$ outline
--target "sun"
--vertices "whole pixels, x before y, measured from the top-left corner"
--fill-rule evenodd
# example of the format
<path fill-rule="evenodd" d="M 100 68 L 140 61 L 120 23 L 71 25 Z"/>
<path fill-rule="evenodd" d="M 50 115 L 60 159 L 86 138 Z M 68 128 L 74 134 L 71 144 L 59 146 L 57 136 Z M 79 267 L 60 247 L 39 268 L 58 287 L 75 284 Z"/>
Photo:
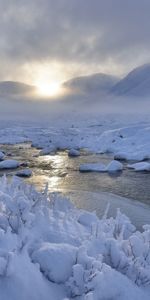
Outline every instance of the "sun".
<path fill-rule="evenodd" d="M 37 90 L 38 94 L 44 97 L 51 97 L 59 95 L 61 91 L 61 84 L 55 81 L 48 83 L 43 82 L 39 82 L 37 85 Z"/>

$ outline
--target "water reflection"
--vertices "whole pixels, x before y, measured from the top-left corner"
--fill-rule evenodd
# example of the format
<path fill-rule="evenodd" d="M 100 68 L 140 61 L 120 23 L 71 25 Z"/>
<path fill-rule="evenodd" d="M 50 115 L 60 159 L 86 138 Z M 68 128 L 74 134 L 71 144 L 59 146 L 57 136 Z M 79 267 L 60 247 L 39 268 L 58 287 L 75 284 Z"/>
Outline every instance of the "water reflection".
<path fill-rule="evenodd" d="M 143 208 L 139 216 L 139 212 L 135 212 L 134 208 L 135 200 L 139 200 L 139 201 L 150 205 L 150 173 L 136 173 L 132 170 L 128 170 L 124 162 L 124 169 L 122 173 L 113 174 L 99 173 L 79 173 L 79 165 L 82 163 L 91 162 L 101 162 L 107 165 L 113 158 L 109 155 L 98 155 L 82 152 L 82 155 L 73 159 L 68 157 L 67 152 L 60 152 L 55 155 L 38 156 L 39 150 L 31 148 L 29 144 L 22 144 L 24 145 L 7 146 L 3 146 L 3 148 L 7 153 L 11 153 L 13 158 L 22 162 L 27 161 L 29 166 L 33 172 L 33 176 L 25 180 L 37 186 L 38 190 L 42 190 L 48 181 L 49 189 L 51 191 L 61 191 L 70 196 L 72 200 L 78 207 L 90 210 L 96 210 L 99 216 L 103 210 L 103 204 L 106 204 L 106 198 L 99 193 L 106 192 L 133 199 L 130 203 L 125 199 L 117 198 L 119 200 L 111 200 L 112 205 L 111 212 L 114 213 L 114 208 L 116 211 L 116 207 L 122 207 L 123 211 L 127 212 L 128 207 L 128 214 L 131 215 L 133 221 L 135 222 L 135 214 L 137 223 L 140 218 L 140 224 L 142 224 L 141 217 L 144 224 L 145 222 L 144 218 L 150 216 L 149 209 L 148 211 L 148 216 Z M 8 174 L 15 174 L 15 171 L 8 170 Z M 1 170 L 1 176 L 3 173 Z M 123 200 L 125 203 L 123 206 Z"/>

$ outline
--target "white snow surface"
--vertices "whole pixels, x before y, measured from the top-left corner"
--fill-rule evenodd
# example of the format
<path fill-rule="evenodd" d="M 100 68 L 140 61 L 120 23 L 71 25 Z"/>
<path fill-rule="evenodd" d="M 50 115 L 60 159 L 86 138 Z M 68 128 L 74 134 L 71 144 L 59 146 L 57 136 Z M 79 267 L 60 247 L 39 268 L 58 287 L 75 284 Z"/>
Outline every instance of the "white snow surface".
<path fill-rule="evenodd" d="M 0 144 L 14 144 L 24 142 L 31 142 L 33 146 L 41 150 L 40 155 L 46 155 L 55 153 L 57 149 L 61 150 L 82 149 L 87 149 L 93 152 L 100 153 L 113 153 L 115 160 L 121 159 L 126 160 L 142 161 L 146 159 L 150 159 L 150 122 L 149 117 L 143 116 L 136 118 L 133 116 L 121 116 L 107 115 L 105 116 L 101 115 L 101 116 L 93 118 L 88 117 L 83 119 L 79 116 L 74 120 L 68 119 L 64 120 L 63 117 L 61 122 L 52 122 L 52 124 L 42 126 L 33 124 L 18 126 L 14 122 L 14 125 L 7 123 L 5 127 L 1 125 L 0 130 Z"/>
<path fill-rule="evenodd" d="M 146 122 L 142 121 L 147 119 L 144 116 L 138 119 L 130 117 L 130 120 L 125 118 L 111 116 L 101 117 L 90 120 L 90 119 L 81 121 L 80 117 L 75 121 L 67 120 L 65 124 L 64 119 L 62 123 L 49 124 L 48 126 L 38 126 L 31 124 L 28 126 L 21 126 L 19 127 L 15 125 L 10 127 L 8 123 L 6 127 L 0 127 L 0 144 L 14 144 L 24 142 L 31 142 L 34 147 L 41 149 L 40 155 L 46 155 L 55 153 L 57 149 L 62 150 L 80 149 L 84 148 L 97 153 L 114 153 L 114 159 L 117 160 L 119 159 L 128 160 L 142 161 L 146 159 L 150 159 L 150 121 L 148 117 Z"/>
<path fill-rule="evenodd" d="M 101 220 L 94 214 L 81 210 L 76 209 L 67 199 L 56 193 L 52 193 L 48 194 L 46 186 L 44 193 L 39 193 L 31 186 L 24 183 L 21 179 L 14 177 L 9 182 L 5 176 L 0 180 L 0 206 L 1 210 L 0 219 L 0 283 L 1 299 L 6 300 L 10 299 L 13 300 L 27 299 L 34 300 L 41 299 L 45 300 L 52 299 L 56 300 L 69 299 L 88 300 L 86 299 L 102 300 L 106 299 L 119 300 L 142 300 L 140 299 L 148 300 L 150 297 L 150 225 L 145 225 L 142 232 L 137 231 L 128 218 L 118 210 L 115 218 L 107 218 L 106 212 Z"/>
<path fill-rule="evenodd" d="M 77 254 L 77 248 L 73 246 L 59 243 L 60 244 L 50 243 L 42 243 L 42 245 L 37 250 L 33 251 L 32 256 L 33 263 L 34 262 L 39 263 L 40 267 L 41 270 L 48 279 L 53 282 L 58 283 L 64 283 L 68 280 L 72 273 L 72 269 L 73 265 L 75 265 Z"/>
<path fill-rule="evenodd" d="M 114 158 L 116 159 L 129 160 L 134 160 L 141 161 L 146 159 L 150 159 L 150 126 L 145 126 L 139 125 L 137 126 L 125 127 L 113 130 L 108 130 L 101 134 L 99 141 L 100 150 L 103 152 L 110 152 L 114 153 Z"/>

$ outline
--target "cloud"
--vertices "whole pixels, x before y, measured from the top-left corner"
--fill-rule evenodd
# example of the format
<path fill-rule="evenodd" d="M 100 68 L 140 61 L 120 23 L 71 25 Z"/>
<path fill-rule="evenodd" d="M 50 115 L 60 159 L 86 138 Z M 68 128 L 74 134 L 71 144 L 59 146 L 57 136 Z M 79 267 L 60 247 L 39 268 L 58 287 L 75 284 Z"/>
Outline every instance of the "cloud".
<path fill-rule="evenodd" d="M 72 76 L 76 74 L 97 72 L 102 70 L 111 73 L 119 73 L 129 70 L 138 64 L 146 62 L 150 60 L 150 41 L 149 36 L 150 20 L 149 16 L 150 6 L 150 0 L 107 0 L 32 0 L 0 0 L 0 9 L 1 13 L 0 26 L 0 52 L 1 64 L 0 79 L 14 79 L 25 76 L 26 65 L 34 66 L 47 63 L 54 65 L 55 62 L 65 69 L 67 69 L 67 76 Z"/>

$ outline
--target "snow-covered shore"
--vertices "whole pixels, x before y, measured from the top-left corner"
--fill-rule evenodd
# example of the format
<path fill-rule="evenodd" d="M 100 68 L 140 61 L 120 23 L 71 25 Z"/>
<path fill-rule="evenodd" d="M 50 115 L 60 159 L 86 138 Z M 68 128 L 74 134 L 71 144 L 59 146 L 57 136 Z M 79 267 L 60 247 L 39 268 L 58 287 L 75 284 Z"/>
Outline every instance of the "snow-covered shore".
<path fill-rule="evenodd" d="M 102 219 L 98 219 L 96 215 L 85 211 L 76 209 L 67 199 L 61 197 L 61 195 L 56 193 L 48 194 L 46 186 L 44 193 L 36 192 L 34 188 L 26 184 L 21 180 L 15 177 L 9 183 L 4 176 L 0 182 L 0 205 L 1 209 L 0 220 L 0 238 L 1 242 L 0 259 L 0 281 L 1 299 L 5 300 L 32 299 L 44 299 L 92 299 L 96 300 L 111 299 L 119 300 L 130 299 L 149 300 L 150 294 L 150 226 L 144 226 L 143 232 L 138 232 L 127 217 L 118 211 L 115 218 L 107 218 L 107 210 Z"/>
<path fill-rule="evenodd" d="M 150 122 L 137 121 L 131 120 L 129 123 L 127 120 L 121 121 L 113 119 L 107 120 L 107 118 L 102 117 L 92 121 L 86 120 L 82 122 L 80 118 L 76 122 L 66 121 L 62 120 L 63 124 L 59 123 L 52 126 L 37 126 L 33 125 L 25 126 L 7 126 L 0 129 L 0 144 L 13 144 L 25 142 L 31 142 L 32 146 L 42 150 L 41 153 L 48 154 L 52 152 L 56 152 L 57 150 L 72 149 L 77 150 L 83 148 L 85 148 L 93 152 L 100 153 L 109 152 L 114 153 L 114 159 L 142 161 L 150 158 Z"/>

